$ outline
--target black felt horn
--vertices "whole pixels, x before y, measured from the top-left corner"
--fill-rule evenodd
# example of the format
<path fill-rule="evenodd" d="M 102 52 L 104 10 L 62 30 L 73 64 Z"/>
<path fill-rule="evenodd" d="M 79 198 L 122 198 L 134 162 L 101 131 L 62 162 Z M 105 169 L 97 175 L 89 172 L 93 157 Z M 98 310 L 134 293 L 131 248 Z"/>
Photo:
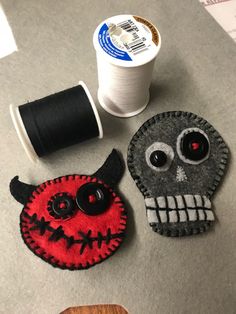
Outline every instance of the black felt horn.
<path fill-rule="evenodd" d="M 20 181 L 18 176 L 16 176 L 11 180 L 10 185 L 10 191 L 13 197 L 19 202 L 24 205 L 27 201 L 29 198 L 29 197 L 36 188 L 36 186 L 27 184 Z"/>
<path fill-rule="evenodd" d="M 122 159 L 120 155 L 116 149 L 113 149 L 112 151 L 104 163 L 93 175 L 103 181 L 107 184 L 112 187 L 116 186 L 120 180 L 123 174 L 124 170 L 124 164 Z"/>

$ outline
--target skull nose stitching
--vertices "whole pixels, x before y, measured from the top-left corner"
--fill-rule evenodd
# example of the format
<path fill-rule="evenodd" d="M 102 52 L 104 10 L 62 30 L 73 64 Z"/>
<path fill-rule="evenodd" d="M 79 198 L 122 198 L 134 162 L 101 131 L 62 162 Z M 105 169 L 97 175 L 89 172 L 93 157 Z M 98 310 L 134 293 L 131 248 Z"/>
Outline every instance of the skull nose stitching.
<path fill-rule="evenodd" d="M 176 176 L 176 181 L 178 182 L 182 182 L 187 181 L 187 176 L 183 168 L 184 167 L 179 166 L 177 167 Z"/>

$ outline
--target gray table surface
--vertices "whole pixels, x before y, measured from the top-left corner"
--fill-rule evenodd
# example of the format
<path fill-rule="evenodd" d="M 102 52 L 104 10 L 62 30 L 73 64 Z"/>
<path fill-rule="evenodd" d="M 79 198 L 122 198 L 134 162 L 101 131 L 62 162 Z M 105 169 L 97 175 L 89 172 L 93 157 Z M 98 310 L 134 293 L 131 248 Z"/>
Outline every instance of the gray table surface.
<path fill-rule="evenodd" d="M 0 60 L 0 99 L 1 121 L 0 125 L 1 147 L 0 170 L 1 211 L 0 230 L 0 313 L 58 313 L 68 306 L 101 303 L 122 303 L 132 314 L 181 313 L 236 313 L 236 251 L 235 247 L 236 227 L 236 195 L 235 191 L 236 173 L 234 154 L 236 147 L 236 100 L 235 96 L 236 78 L 236 45 L 231 39 L 196 0 L 106 1 L 55 1 L 3 0 L 2 3 L 13 31 L 19 51 Z M 231 150 L 231 162 L 224 181 L 214 198 L 214 206 L 218 220 L 213 230 L 200 236 L 175 239 L 162 237 L 152 232 L 146 221 L 143 199 L 127 171 L 119 187 L 130 203 L 128 234 L 127 240 L 119 251 L 110 259 L 87 271 L 64 271 L 53 268 L 32 254 L 21 240 L 18 226 L 21 207 L 9 194 L 8 185 L 11 178 L 17 174 L 26 182 L 37 184 L 47 179 L 70 173 L 92 173 L 99 167 L 114 146 L 126 156 L 128 143 L 133 134 L 146 119 L 159 112 L 179 109 L 197 113 L 212 123 L 225 139 Z M 97 24 L 107 17 L 122 13 L 132 13 L 146 17 L 157 25 L 162 36 L 162 48 L 156 63 L 151 91 L 151 101 L 144 113 L 129 119 L 120 119 L 111 116 L 98 106 L 104 126 L 104 140 L 94 140 L 56 153 L 35 165 L 29 162 L 18 140 L 7 109 L 10 103 L 18 105 L 75 85 L 80 79 L 85 80 L 96 100 L 97 80 L 95 54 L 92 44 L 92 36 Z"/>

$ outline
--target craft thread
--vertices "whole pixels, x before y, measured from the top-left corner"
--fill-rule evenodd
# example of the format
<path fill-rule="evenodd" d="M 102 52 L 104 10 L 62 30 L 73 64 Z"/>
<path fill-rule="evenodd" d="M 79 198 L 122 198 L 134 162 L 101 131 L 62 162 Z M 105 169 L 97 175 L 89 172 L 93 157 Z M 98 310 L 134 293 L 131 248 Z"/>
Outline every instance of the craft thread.
<path fill-rule="evenodd" d="M 62 148 L 96 137 L 102 138 L 103 134 L 101 122 L 97 110 L 90 94 L 85 84 L 81 81 L 79 85 L 52 95 L 46 97 L 17 107 L 10 106 L 11 116 L 18 135 L 25 150 L 29 158 L 34 161 L 40 157 L 45 156 Z"/>
<path fill-rule="evenodd" d="M 149 89 L 151 82 L 152 74 L 156 57 L 160 49 L 161 43 L 160 35 L 157 29 L 148 21 L 140 17 L 129 15 L 120 15 L 109 18 L 100 24 L 95 31 L 93 41 L 97 56 L 98 80 L 99 84 L 98 95 L 98 99 L 101 106 L 109 113 L 119 117 L 131 117 L 143 111 L 149 102 Z"/>

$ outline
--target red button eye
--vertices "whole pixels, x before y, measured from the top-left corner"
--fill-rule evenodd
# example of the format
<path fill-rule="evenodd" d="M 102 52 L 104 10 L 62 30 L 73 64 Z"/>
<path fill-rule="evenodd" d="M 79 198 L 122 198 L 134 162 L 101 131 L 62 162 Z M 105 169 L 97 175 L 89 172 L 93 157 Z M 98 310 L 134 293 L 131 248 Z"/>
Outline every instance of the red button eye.
<path fill-rule="evenodd" d="M 200 161 L 207 157 L 207 155 L 209 151 L 209 143 L 207 138 L 205 135 L 198 131 L 193 131 L 184 135 L 182 139 L 181 140 L 181 151 L 184 157 L 190 160 L 195 161 Z"/>
<path fill-rule="evenodd" d="M 193 150 L 198 150 L 200 146 L 201 145 L 197 142 L 192 142 L 191 145 Z"/>
<path fill-rule="evenodd" d="M 64 202 L 59 203 L 59 205 L 58 205 L 60 209 L 65 209 L 67 206 L 66 202 L 62 201 Z"/>
<path fill-rule="evenodd" d="M 92 194 L 88 196 L 88 199 L 89 203 L 94 204 L 96 201 L 96 195 Z"/>

